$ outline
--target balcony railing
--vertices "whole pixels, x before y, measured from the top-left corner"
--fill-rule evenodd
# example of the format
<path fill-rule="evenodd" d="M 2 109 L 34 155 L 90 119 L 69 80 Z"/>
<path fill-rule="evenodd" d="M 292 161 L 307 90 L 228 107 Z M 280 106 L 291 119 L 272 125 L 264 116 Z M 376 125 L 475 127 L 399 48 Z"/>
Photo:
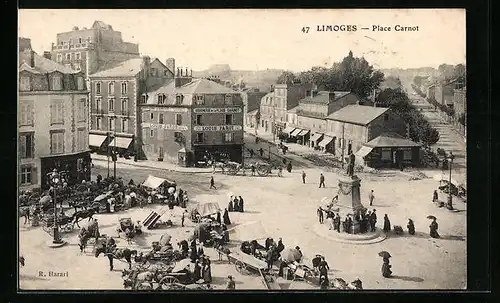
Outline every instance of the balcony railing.
<path fill-rule="evenodd" d="M 297 110 L 296 113 L 297 115 L 306 116 L 321 118 L 326 118 L 327 115 L 323 113 L 310 111 L 301 110 Z"/>
<path fill-rule="evenodd" d="M 52 50 L 67 50 L 72 49 L 70 50 L 77 49 L 81 49 L 89 47 L 92 47 L 93 43 L 89 42 L 83 42 L 81 43 L 74 44 L 68 45 L 69 44 L 63 45 L 54 45 L 52 48 Z"/>

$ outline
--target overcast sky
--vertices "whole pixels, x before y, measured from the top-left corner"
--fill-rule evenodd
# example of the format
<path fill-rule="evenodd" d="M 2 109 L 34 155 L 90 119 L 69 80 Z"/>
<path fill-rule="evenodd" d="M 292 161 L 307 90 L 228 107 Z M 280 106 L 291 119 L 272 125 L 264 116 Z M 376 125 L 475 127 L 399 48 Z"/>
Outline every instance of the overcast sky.
<path fill-rule="evenodd" d="M 138 43 L 141 54 L 159 58 L 163 61 L 170 57 L 176 58 L 177 65 L 199 70 L 205 69 L 214 64 L 229 64 L 232 69 L 262 70 L 268 68 L 288 69 L 294 71 L 308 70 L 313 66 L 329 66 L 334 62 L 339 62 L 351 49 L 355 56 L 363 56 L 377 68 L 405 68 L 429 66 L 436 67 L 443 63 L 454 64 L 465 63 L 466 39 L 465 10 L 457 9 L 427 10 L 292 10 L 65 10 L 19 10 L 18 36 L 31 38 L 34 50 L 40 54 L 49 49 L 58 32 L 71 31 L 73 26 L 90 28 L 96 19 L 111 25 L 114 30 L 121 31 L 124 41 Z M 357 25 L 357 32 L 316 32 L 317 25 L 343 25 Z M 395 25 L 420 27 L 418 32 L 394 32 Z M 372 25 L 389 26 L 393 28 L 390 32 L 372 31 Z M 310 27 L 309 33 L 305 34 L 301 30 L 305 25 Z M 361 30 L 367 26 L 370 30 Z"/>

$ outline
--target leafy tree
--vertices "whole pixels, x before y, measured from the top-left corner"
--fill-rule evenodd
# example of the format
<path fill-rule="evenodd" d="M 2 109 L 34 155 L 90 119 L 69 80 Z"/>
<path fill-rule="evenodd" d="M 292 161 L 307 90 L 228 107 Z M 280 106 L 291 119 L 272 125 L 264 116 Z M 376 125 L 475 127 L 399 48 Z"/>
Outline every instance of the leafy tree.
<path fill-rule="evenodd" d="M 459 64 L 454 67 L 454 78 L 465 77 L 466 71 L 465 65 L 461 64 Z"/>
<path fill-rule="evenodd" d="M 452 65 L 445 64 L 441 64 L 438 68 L 438 70 L 441 76 L 444 80 L 450 80 L 454 78 L 455 74 L 455 67 Z"/>
<path fill-rule="evenodd" d="M 427 127 L 425 130 L 424 135 L 422 139 L 422 143 L 424 143 L 424 145 L 429 146 L 434 144 L 437 143 L 440 138 L 440 134 L 439 133 L 435 128 L 431 127 Z"/>
<path fill-rule="evenodd" d="M 289 71 L 284 71 L 277 79 L 277 84 L 289 84 L 293 83 L 296 79 L 296 78 L 295 74 Z"/>

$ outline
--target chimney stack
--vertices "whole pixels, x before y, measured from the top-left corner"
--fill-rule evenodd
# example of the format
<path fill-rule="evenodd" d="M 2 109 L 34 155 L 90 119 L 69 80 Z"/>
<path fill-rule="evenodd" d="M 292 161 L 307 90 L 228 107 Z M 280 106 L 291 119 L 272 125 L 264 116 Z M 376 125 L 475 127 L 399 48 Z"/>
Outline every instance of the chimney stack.
<path fill-rule="evenodd" d="M 192 77 L 193 71 L 191 68 L 190 73 L 190 77 Z"/>
<path fill-rule="evenodd" d="M 169 70 L 175 75 L 175 59 L 173 58 L 168 58 L 166 61 L 166 65 Z"/>
<path fill-rule="evenodd" d="M 185 74 L 186 78 L 189 74 L 188 73 L 188 69 L 186 66 Z"/>
<path fill-rule="evenodd" d="M 150 74 L 150 57 L 148 56 L 143 56 L 142 59 L 142 64 L 141 68 L 142 68 L 144 75 L 143 73 L 145 80 Z"/>
<path fill-rule="evenodd" d="M 45 58 L 51 60 L 51 55 L 50 51 L 44 51 L 43 56 Z"/>
<path fill-rule="evenodd" d="M 32 50 L 30 50 L 30 66 L 34 68 L 35 66 L 35 52 Z"/>
<path fill-rule="evenodd" d="M 180 71 L 180 76 L 183 77 L 183 69 L 181 66 Z"/>
<path fill-rule="evenodd" d="M 178 78 L 180 75 L 180 70 L 181 69 L 177 68 L 176 75 Z"/>

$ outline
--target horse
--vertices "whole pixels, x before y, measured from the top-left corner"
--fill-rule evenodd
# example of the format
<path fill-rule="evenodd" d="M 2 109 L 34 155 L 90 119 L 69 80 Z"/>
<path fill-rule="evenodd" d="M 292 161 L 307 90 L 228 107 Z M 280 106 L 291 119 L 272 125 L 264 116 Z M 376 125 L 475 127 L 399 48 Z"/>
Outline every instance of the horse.
<path fill-rule="evenodd" d="M 224 174 L 225 172 L 225 165 L 227 165 L 223 162 L 216 162 L 213 164 L 215 167 L 216 168 L 220 168 L 222 173 Z M 215 173 L 215 168 L 214 171 Z"/>
<path fill-rule="evenodd" d="M 80 209 L 85 210 L 87 209 L 87 205 L 86 201 L 80 201 L 68 200 L 68 204 L 69 206 L 74 208 L 76 214 L 78 212 L 78 208 L 82 208 Z"/>
<path fill-rule="evenodd" d="M 159 283 L 161 276 L 160 272 L 158 268 L 157 269 L 140 272 L 137 270 L 122 270 L 122 277 L 124 281 L 123 285 L 125 289 L 129 288 L 134 289 L 154 289 L 153 282 Z"/>
<path fill-rule="evenodd" d="M 82 227 L 79 235 L 79 244 L 80 252 L 84 254 L 85 250 L 88 240 L 94 237 L 97 244 L 100 234 L 98 228 L 95 227 L 95 225 L 92 225 L 87 228 L 86 227 Z"/>
<path fill-rule="evenodd" d="M 131 269 L 132 261 L 131 257 L 137 255 L 137 251 L 135 250 L 131 250 L 127 248 L 115 248 L 110 252 L 107 251 L 107 247 L 104 243 L 101 247 L 96 247 L 95 252 L 95 257 L 97 258 L 102 253 L 106 255 L 108 257 L 110 266 L 110 271 L 112 271 L 114 267 L 113 266 L 113 259 L 119 259 L 117 260 L 125 259 L 129 266 L 129 269 Z"/>
<path fill-rule="evenodd" d="M 73 217 L 74 222 L 72 223 L 75 224 L 79 227 L 80 227 L 78 223 L 81 220 L 88 218 L 88 220 L 89 222 L 92 218 L 93 220 L 93 215 L 99 212 L 99 211 L 98 207 L 93 207 L 93 208 L 82 210 L 75 212 L 72 217 Z"/>
<path fill-rule="evenodd" d="M 19 218 L 24 217 L 24 224 L 27 224 L 29 222 L 30 218 L 30 207 L 28 206 L 24 206 L 19 208 Z"/>

